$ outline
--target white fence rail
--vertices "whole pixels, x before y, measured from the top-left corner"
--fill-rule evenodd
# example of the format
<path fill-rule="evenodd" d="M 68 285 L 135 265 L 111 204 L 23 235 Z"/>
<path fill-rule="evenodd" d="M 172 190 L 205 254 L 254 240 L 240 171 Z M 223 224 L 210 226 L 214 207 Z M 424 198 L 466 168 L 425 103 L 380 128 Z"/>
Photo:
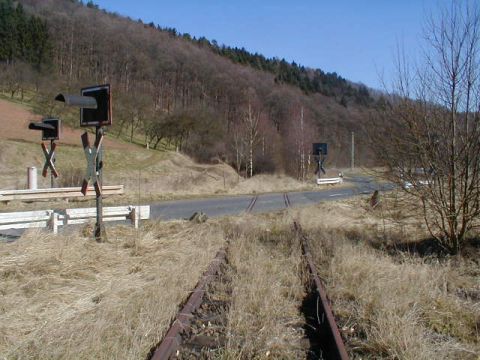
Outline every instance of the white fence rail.
<path fill-rule="evenodd" d="M 339 177 L 335 178 L 321 178 L 317 179 L 317 185 L 332 184 L 336 184 L 343 183 L 343 178 Z"/>
<path fill-rule="evenodd" d="M 41 211 L 15 212 L 7 213 L 0 213 L 0 230 L 13 229 L 40 228 L 47 227 L 52 218 L 54 211 L 52 210 L 43 210 Z"/>
<path fill-rule="evenodd" d="M 38 228 L 50 228 L 56 234 L 60 226 L 64 226 L 76 224 L 83 224 L 91 221 L 96 218 L 96 208 L 81 208 L 77 209 L 69 209 L 61 211 L 47 210 L 23 212 L 0 213 L 0 230 L 13 229 Z M 140 220 L 145 220 L 150 218 L 150 206 L 130 206 L 108 207 L 103 207 L 103 221 L 123 221 L 130 220 L 133 225 L 138 228 Z"/>
<path fill-rule="evenodd" d="M 61 198 L 84 197 L 80 187 L 71 187 L 67 188 L 60 188 L 21 190 L 0 190 L 0 202 L 4 201 L 21 200 L 30 200 L 53 199 Z M 124 185 L 105 185 L 101 187 L 103 195 L 120 195 L 124 193 Z M 92 187 L 88 187 L 86 196 L 95 196 L 95 189 Z"/>

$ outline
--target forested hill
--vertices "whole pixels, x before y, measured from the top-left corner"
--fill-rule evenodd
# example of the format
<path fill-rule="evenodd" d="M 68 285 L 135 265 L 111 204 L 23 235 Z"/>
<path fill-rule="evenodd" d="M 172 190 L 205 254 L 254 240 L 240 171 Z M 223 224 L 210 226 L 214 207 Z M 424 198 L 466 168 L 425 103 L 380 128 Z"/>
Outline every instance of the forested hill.
<path fill-rule="evenodd" d="M 157 25 L 158 31 L 166 31 L 174 36 L 180 37 L 186 40 L 195 43 L 231 60 L 236 63 L 247 65 L 259 70 L 270 72 L 275 75 L 275 82 L 290 84 L 298 87 L 306 93 L 320 93 L 324 95 L 336 97 L 342 105 L 346 105 L 348 100 L 352 100 L 359 104 L 368 105 L 373 101 L 369 94 L 368 90 L 365 86 L 361 84 L 354 87 L 345 79 L 335 73 L 326 73 L 320 69 L 310 69 L 292 62 L 288 63 L 285 59 L 269 58 L 257 53 L 253 54 L 243 48 L 231 47 L 223 45 L 220 46 L 215 40 L 210 41 L 204 37 L 196 38 L 187 33 L 183 34 L 178 33 L 176 29 L 170 28 L 162 28 Z M 149 23 L 148 27 L 155 27 L 154 23 Z"/>
<path fill-rule="evenodd" d="M 241 170 L 256 173 L 268 171 L 285 171 L 295 176 L 304 176 L 312 141 L 330 142 L 330 163 L 340 166 L 348 164 L 350 131 L 359 133 L 374 103 L 365 87 L 353 85 L 336 74 L 329 74 L 317 69 L 310 69 L 278 59 L 269 59 L 242 49 L 220 46 L 216 42 L 184 34 L 152 24 L 147 24 L 101 10 L 92 2 L 85 4 L 75 0 L 0 0 L 0 89 L 13 97 L 23 97 L 24 93 L 35 93 L 35 102 L 44 114 L 67 115 L 51 101 L 58 90 L 76 91 L 85 85 L 110 82 L 114 90 L 114 125 L 110 133 L 152 147 L 175 147 L 203 161 L 221 158 Z M 370 153 L 359 137 L 359 161 L 367 162 Z"/>
<path fill-rule="evenodd" d="M 174 37 L 181 38 L 208 49 L 237 63 L 250 66 L 258 70 L 267 71 L 275 75 L 275 82 L 290 84 L 298 87 L 306 93 L 320 93 L 329 96 L 334 96 L 344 105 L 350 100 L 360 104 L 368 105 L 372 103 L 372 99 L 369 94 L 368 89 L 363 85 L 352 86 L 348 81 L 335 73 L 327 73 L 319 69 L 310 69 L 295 63 L 296 62 L 289 63 L 283 59 L 273 58 L 267 58 L 261 54 L 256 53 L 252 54 L 243 48 L 231 47 L 224 45 L 220 45 L 214 40 L 211 41 L 204 37 L 197 38 L 187 33 L 179 33 L 176 28 L 163 27 L 150 21 L 147 26 L 169 34 Z M 88 1 L 86 6 L 90 8 L 99 9 L 98 5 L 91 1 Z"/>
<path fill-rule="evenodd" d="M 9 64 L 16 60 L 24 61 L 32 65 L 35 69 L 40 70 L 40 67 L 49 61 L 50 50 L 48 27 L 45 21 L 35 16 L 30 16 L 26 14 L 22 6 L 13 6 L 13 3 L 9 1 L 0 1 L 0 60 Z"/>

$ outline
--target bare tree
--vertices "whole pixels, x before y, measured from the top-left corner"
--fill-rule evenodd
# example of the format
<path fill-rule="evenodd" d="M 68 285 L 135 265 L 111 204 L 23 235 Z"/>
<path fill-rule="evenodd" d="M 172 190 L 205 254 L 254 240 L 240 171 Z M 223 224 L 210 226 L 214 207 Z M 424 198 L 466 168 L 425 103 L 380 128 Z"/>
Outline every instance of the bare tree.
<path fill-rule="evenodd" d="M 288 160 L 288 168 L 290 173 L 295 173 L 298 180 L 306 181 L 310 168 L 311 159 L 310 156 L 311 143 L 314 142 L 317 137 L 317 131 L 311 121 L 311 115 L 302 104 L 292 106 L 288 122 L 286 124 L 286 132 L 288 135 L 286 138 L 285 155 Z"/>
<path fill-rule="evenodd" d="M 243 124 L 234 124 L 232 127 L 233 133 L 232 137 L 233 137 L 232 145 L 235 156 L 235 163 L 238 177 L 240 175 L 242 165 L 245 160 L 245 147 L 244 136 L 243 132 L 244 132 Z"/>
<path fill-rule="evenodd" d="M 430 233 L 445 249 L 454 254 L 459 251 L 469 232 L 477 225 L 480 212 L 480 66 L 480 12 L 478 7 L 453 2 L 449 10 L 443 8 L 438 19 L 431 18 L 426 29 L 426 45 L 422 63 L 410 66 L 400 50 L 397 63 L 397 78 L 390 99 L 376 124 L 375 141 L 377 153 L 391 170 L 388 175 L 389 179 L 401 185 L 405 191 L 417 197 L 423 205 L 424 219 Z"/>
<path fill-rule="evenodd" d="M 260 113 L 254 109 L 252 102 L 253 102 L 252 96 L 250 93 L 248 96 L 248 105 L 242 120 L 245 127 L 245 139 L 248 156 L 247 173 L 249 177 L 253 177 L 254 165 L 254 149 L 259 139 L 259 127 Z M 249 92 L 252 93 L 252 91 Z"/>
<path fill-rule="evenodd" d="M 306 153 L 305 128 L 304 113 L 304 109 L 302 105 L 300 115 L 299 134 L 297 142 L 297 149 L 299 161 L 299 167 L 298 178 L 305 182 L 306 174 Z"/>

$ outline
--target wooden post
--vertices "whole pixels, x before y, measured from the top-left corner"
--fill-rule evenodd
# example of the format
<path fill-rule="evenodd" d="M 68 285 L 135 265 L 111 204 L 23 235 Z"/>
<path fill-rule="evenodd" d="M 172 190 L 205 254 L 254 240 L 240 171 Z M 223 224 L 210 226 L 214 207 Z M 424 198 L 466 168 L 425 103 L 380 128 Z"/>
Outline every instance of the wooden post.
<path fill-rule="evenodd" d="M 137 229 L 139 228 L 140 212 L 140 206 L 135 206 L 131 208 L 130 217 L 135 229 Z"/>

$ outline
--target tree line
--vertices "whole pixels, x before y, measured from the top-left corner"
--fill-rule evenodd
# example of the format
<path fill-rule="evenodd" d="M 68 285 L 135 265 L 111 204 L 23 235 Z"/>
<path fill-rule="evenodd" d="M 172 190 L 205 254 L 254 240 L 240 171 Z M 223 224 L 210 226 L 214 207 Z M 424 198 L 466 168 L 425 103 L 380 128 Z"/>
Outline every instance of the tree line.
<path fill-rule="evenodd" d="M 0 0 L 0 62 L 11 63 L 15 60 L 19 60 L 32 65 L 35 69 L 40 70 L 41 67 L 48 64 L 51 51 L 51 44 L 49 40 L 48 27 L 45 21 L 36 16 L 28 15 L 21 4 L 14 5 L 13 0 Z"/>
<path fill-rule="evenodd" d="M 314 93 L 320 93 L 324 95 L 334 97 L 345 107 L 348 101 L 354 101 L 355 103 L 367 106 L 372 105 L 374 101 L 369 92 L 367 87 L 363 84 L 353 85 L 335 72 L 325 72 L 320 69 L 312 69 L 298 64 L 294 61 L 290 63 L 284 59 L 274 58 L 267 58 L 263 55 L 258 53 L 252 53 L 244 48 L 232 47 L 223 44 L 221 45 L 215 40 L 208 40 L 204 35 L 197 38 L 187 33 L 181 33 L 174 28 L 170 27 L 162 27 L 151 22 L 147 25 L 162 32 L 166 32 L 173 37 L 182 38 L 229 59 L 235 63 L 246 65 L 258 70 L 272 73 L 276 82 L 289 84 L 298 87 L 307 94 Z"/>

